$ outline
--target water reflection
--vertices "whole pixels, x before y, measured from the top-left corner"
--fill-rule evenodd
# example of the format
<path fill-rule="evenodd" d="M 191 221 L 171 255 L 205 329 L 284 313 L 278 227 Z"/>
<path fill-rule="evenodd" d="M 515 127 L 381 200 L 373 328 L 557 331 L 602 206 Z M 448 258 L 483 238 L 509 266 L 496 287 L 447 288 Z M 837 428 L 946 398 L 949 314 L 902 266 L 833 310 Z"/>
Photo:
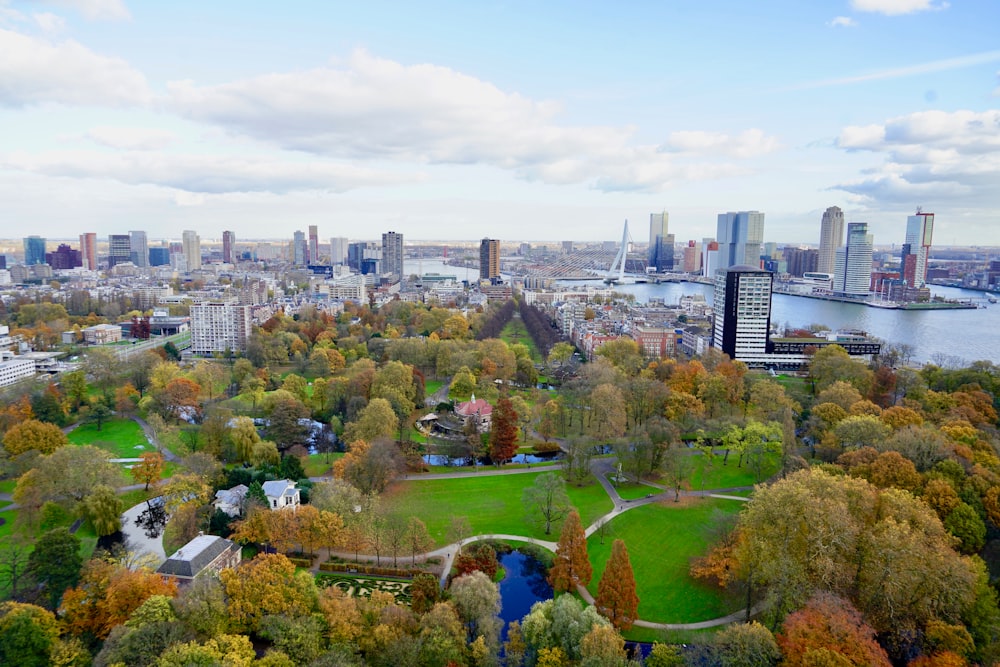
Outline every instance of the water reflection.
<path fill-rule="evenodd" d="M 506 575 L 499 585 L 502 604 L 500 616 L 504 623 L 501 640 L 506 641 L 507 626 L 511 621 L 519 620 L 529 613 L 532 605 L 537 602 L 553 598 L 553 591 L 546 579 L 546 571 L 544 565 L 536 558 L 516 550 L 499 555 L 500 562 L 505 571 Z"/>

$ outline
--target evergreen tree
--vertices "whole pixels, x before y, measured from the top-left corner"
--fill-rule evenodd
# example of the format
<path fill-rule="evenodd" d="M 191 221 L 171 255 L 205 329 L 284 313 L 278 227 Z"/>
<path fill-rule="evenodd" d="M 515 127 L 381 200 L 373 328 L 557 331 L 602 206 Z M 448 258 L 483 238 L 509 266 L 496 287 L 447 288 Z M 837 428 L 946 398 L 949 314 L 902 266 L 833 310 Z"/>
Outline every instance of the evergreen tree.
<path fill-rule="evenodd" d="M 592 571 L 587 552 L 586 536 L 577 510 L 573 509 L 569 514 L 563 526 L 554 561 L 548 576 L 549 581 L 555 591 L 560 592 L 573 590 L 578 584 L 587 585 L 591 582 Z"/>
<path fill-rule="evenodd" d="M 612 552 L 599 584 L 595 605 L 598 612 L 610 620 L 618 630 L 628 630 L 636 619 L 639 600 L 637 595 L 634 575 L 625 544 L 621 539 L 615 539 L 612 548 Z"/>
<path fill-rule="evenodd" d="M 518 414 L 514 409 L 511 400 L 505 396 L 500 398 L 493 413 L 490 437 L 490 457 L 494 463 L 507 463 L 517 454 Z"/>

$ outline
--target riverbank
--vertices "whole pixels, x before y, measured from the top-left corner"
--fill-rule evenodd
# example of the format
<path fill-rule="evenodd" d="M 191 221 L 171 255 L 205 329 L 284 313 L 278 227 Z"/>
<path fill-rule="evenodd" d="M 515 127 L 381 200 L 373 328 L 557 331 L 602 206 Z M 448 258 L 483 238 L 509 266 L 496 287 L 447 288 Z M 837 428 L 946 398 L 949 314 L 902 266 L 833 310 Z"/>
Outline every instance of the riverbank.
<path fill-rule="evenodd" d="M 808 294 L 780 289 L 780 284 L 776 283 L 771 293 L 788 296 L 861 305 L 875 308 L 893 310 L 959 310 L 976 309 L 981 307 L 971 300 L 965 301 L 937 301 L 905 303 L 886 301 L 873 301 L 867 298 L 863 299 L 825 294 L 818 294 L 812 293 Z"/>

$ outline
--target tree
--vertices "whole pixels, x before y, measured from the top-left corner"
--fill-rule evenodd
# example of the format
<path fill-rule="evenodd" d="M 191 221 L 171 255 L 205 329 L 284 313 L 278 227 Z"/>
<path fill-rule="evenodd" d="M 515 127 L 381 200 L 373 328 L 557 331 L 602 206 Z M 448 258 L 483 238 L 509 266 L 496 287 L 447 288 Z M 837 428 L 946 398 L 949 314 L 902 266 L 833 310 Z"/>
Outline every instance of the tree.
<path fill-rule="evenodd" d="M 649 654 L 644 661 L 644 667 L 684 667 L 686 663 L 683 656 L 677 646 L 670 644 L 655 642 Z"/>
<path fill-rule="evenodd" d="M 228 609 L 230 620 L 234 627 L 243 630 L 256 631 L 262 619 L 268 614 L 282 614 L 294 617 L 302 617 L 308 615 L 316 603 L 316 590 L 311 576 L 308 572 L 296 573 L 294 565 L 285 557 L 279 554 L 260 554 L 255 558 L 235 569 L 223 569 L 220 576 L 228 601 Z"/>
<path fill-rule="evenodd" d="M 498 401 L 492 417 L 490 437 L 490 458 L 494 463 L 499 464 L 509 462 L 517 452 L 518 414 L 514 410 L 511 400 L 504 395 Z"/>
<path fill-rule="evenodd" d="M 84 511 L 95 531 L 99 537 L 113 534 L 121 529 L 120 517 L 123 510 L 123 504 L 114 489 L 106 485 L 99 485 L 93 488 L 92 493 L 85 498 L 83 502 Z"/>
<path fill-rule="evenodd" d="M 133 477 L 137 482 L 145 484 L 145 490 L 148 491 L 150 484 L 159 481 L 164 469 L 165 463 L 163 456 L 157 452 L 145 452 L 140 456 L 140 461 L 133 465 L 131 469 L 131 473 Z"/>
<path fill-rule="evenodd" d="M 77 583 L 82 565 L 82 559 L 80 555 L 80 540 L 65 528 L 58 528 L 47 532 L 39 537 L 28 563 L 28 570 L 36 580 L 44 586 L 51 608 L 56 608 L 65 590 Z"/>
<path fill-rule="evenodd" d="M 666 483 L 675 491 L 675 502 L 679 502 L 681 489 L 686 487 L 694 467 L 692 456 L 686 449 L 676 446 L 668 448 L 662 467 Z M 758 468 L 756 467 L 758 479 L 762 476 Z"/>
<path fill-rule="evenodd" d="M 626 414 L 624 398 L 620 389 L 612 384 L 601 384 L 592 391 L 589 398 L 590 416 L 590 429 L 593 436 L 601 442 L 620 437 L 624 434 L 626 426 Z"/>
<path fill-rule="evenodd" d="M 406 540 L 411 554 L 412 562 L 415 564 L 416 555 L 421 554 L 429 550 L 434 544 L 425 524 L 420 519 L 415 516 L 411 516 L 408 522 L 407 527 Z"/>
<path fill-rule="evenodd" d="M 68 447 L 61 447 L 48 456 L 42 457 L 35 467 L 33 475 L 29 478 L 22 476 L 18 483 L 18 488 L 29 483 L 34 484 L 40 497 L 45 500 L 80 502 L 97 486 L 103 484 L 116 489 L 120 484 L 121 472 L 117 465 L 108 462 L 107 451 L 88 445 Z"/>
<path fill-rule="evenodd" d="M 381 493 L 402 469 L 401 455 L 397 446 L 392 442 L 383 438 L 371 443 L 361 440 L 356 440 L 350 443 L 346 455 L 334 463 L 334 474 L 350 483 L 364 495 L 372 495 Z"/>
<path fill-rule="evenodd" d="M 565 482 L 554 473 L 543 473 L 537 477 L 534 483 L 523 491 L 522 498 L 529 520 L 544 526 L 546 535 L 551 534 L 552 525 L 562 521 L 572 508 L 565 487 Z"/>
<path fill-rule="evenodd" d="M 851 448 L 873 447 L 888 437 L 888 429 L 879 418 L 871 415 L 847 416 L 834 427 L 834 434 L 839 444 L 846 449 Z"/>
<path fill-rule="evenodd" d="M 852 385 L 863 395 L 868 394 L 874 379 L 874 373 L 865 366 L 862 362 L 852 359 L 844 348 L 838 345 L 829 345 L 821 348 L 813 356 L 810 366 L 810 374 L 814 381 L 817 389 L 821 391 L 838 380 L 846 382 Z"/>
<path fill-rule="evenodd" d="M 95 424 L 97 432 L 101 431 L 103 423 L 112 417 L 112 410 L 101 400 L 95 400 L 91 402 L 87 415 L 86 422 Z"/>
<path fill-rule="evenodd" d="M 716 635 L 715 641 L 718 656 L 722 667 L 773 667 L 781 656 L 778 646 L 771 631 L 756 621 L 748 623 L 734 624 L 727 626 Z"/>
<path fill-rule="evenodd" d="M 296 398 L 286 398 L 275 401 L 268 417 L 266 433 L 268 438 L 274 442 L 281 451 L 286 450 L 294 445 L 303 444 L 307 441 L 309 430 L 304 422 L 310 415 L 308 408 Z"/>
<path fill-rule="evenodd" d="M 14 457 L 29 451 L 34 450 L 44 454 L 50 454 L 60 447 L 69 443 L 67 437 L 57 425 L 32 419 L 27 419 L 12 426 L 3 436 L 3 446 L 9 456 Z"/>
<path fill-rule="evenodd" d="M 471 642 L 482 635 L 490 646 L 497 646 L 499 641 L 499 632 L 501 623 L 498 617 L 500 606 L 500 597 L 497 585 L 483 572 L 475 571 L 454 579 L 449 589 L 460 619 L 466 627 L 467 641 Z"/>
<path fill-rule="evenodd" d="M 555 592 L 572 591 L 579 585 L 587 586 L 590 582 L 592 575 L 592 571 L 587 552 L 586 536 L 578 512 L 574 509 L 569 512 L 563 525 L 553 564 L 549 570 L 548 579 Z"/>
<path fill-rule="evenodd" d="M 61 382 L 62 387 L 69 401 L 70 406 L 73 411 L 77 411 L 85 399 L 86 401 L 87 387 L 86 376 L 82 370 L 77 370 L 62 375 Z"/>
<path fill-rule="evenodd" d="M 612 551 L 599 584 L 598 593 L 595 599 L 595 606 L 598 612 L 609 620 L 618 630 L 628 630 L 637 618 L 639 599 L 637 595 L 634 575 L 625 544 L 622 540 L 616 539 L 612 545 Z"/>
<path fill-rule="evenodd" d="M 590 633 L 594 627 L 606 627 L 610 625 L 607 619 L 601 616 L 593 606 L 584 607 L 573 595 L 562 595 L 557 598 L 535 603 L 528 614 L 522 619 L 521 629 L 524 640 L 530 652 L 540 658 L 545 651 L 559 650 L 563 657 L 563 662 L 555 664 L 565 665 L 567 660 L 580 660 L 583 637 Z"/>
<path fill-rule="evenodd" d="M 890 663 L 885 652 L 876 641 L 874 630 L 864 622 L 863 618 L 850 602 L 829 594 L 822 594 L 814 597 L 801 609 L 788 616 L 776 638 L 786 664 L 796 665 L 815 664 L 838 664 L 862 667 L 889 667 Z M 824 663 L 808 662 L 810 656 L 831 655 L 843 659 L 838 662 L 830 660 Z"/>
<path fill-rule="evenodd" d="M 373 398 L 360 412 L 356 420 L 350 423 L 345 427 L 344 440 L 349 443 L 359 440 L 371 442 L 379 438 L 392 436 L 397 431 L 399 420 L 389 401 L 383 398 Z"/>
<path fill-rule="evenodd" d="M 230 438 L 235 449 L 236 454 L 240 461 L 249 461 L 252 456 L 254 446 L 262 440 L 253 421 L 250 417 L 242 416 L 234 418 L 230 433 Z"/>
<path fill-rule="evenodd" d="M 154 402 L 163 416 L 177 420 L 188 417 L 197 421 L 200 416 L 201 406 L 199 399 L 201 388 L 195 381 L 182 377 L 172 379 L 160 390 L 154 392 Z"/>
<path fill-rule="evenodd" d="M 979 552 L 985 544 L 987 532 L 986 525 L 976 510 L 967 503 L 962 502 L 949 513 L 943 522 L 946 529 L 960 541 L 958 550 L 966 554 L 974 554 Z"/>
<path fill-rule="evenodd" d="M 626 663 L 625 640 L 613 627 L 603 626 L 597 626 L 592 628 L 588 634 L 583 637 L 580 649 L 582 660 L 581 665 L 587 667 L 625 667 Z"/>
<path fill-rule="evenodd" d="M 12 602 L 0 603 L 0 664 L 15 665 L 30 667 L 46 667 L 51 664 L 51 654 L 60 634 L 60 627 L 52 612 L 35 605 Z"/>
<path fill-rule="evenodd" d="M 17 599 L 20 593 L 19 587 L 25 582 L 30 580 L 28 568 L 29 560 L 33 545 L 29 540 L 18 534 L 14 533 L 0 537 L 0 585 L 7 591 L 10 598 Z"/>

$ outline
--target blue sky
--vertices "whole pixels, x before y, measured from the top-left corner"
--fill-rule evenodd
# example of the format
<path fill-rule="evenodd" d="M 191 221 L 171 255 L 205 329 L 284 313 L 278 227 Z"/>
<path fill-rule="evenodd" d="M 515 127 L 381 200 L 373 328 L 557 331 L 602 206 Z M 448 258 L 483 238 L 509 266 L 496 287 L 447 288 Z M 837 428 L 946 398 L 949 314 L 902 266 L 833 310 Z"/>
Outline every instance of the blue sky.
<path fill-rule="evenodd" d="M 678 241 L 714 235 L 717 212 L 751 209 L 767 212 L 765 239 L 816 244 L 822 210 L 841 205 L 850 221 L 869 221 L 877 244 L 902 243 L 906 218 L 917 205 L 937 213 L 935 244 L 1000 245 L 1000 3 L 990 0 L 841 0 L 742 2 L 679 0 L 655 2 L 130 2 L 126 0 L 0 1 L 0 236 L 33 232 L 55 238 L 146 229 L 152 238 L 177 238 L 181 229 L 196 229 L 207 239 L 233 228 L 239 238 L 284 238 L 315 223 L 322 237 L 374 238 L 391 228 L 413 239 L 611 240 L 628 218 L 635 241 L 645 241 L 649 213 L 667 210 Z"/>

